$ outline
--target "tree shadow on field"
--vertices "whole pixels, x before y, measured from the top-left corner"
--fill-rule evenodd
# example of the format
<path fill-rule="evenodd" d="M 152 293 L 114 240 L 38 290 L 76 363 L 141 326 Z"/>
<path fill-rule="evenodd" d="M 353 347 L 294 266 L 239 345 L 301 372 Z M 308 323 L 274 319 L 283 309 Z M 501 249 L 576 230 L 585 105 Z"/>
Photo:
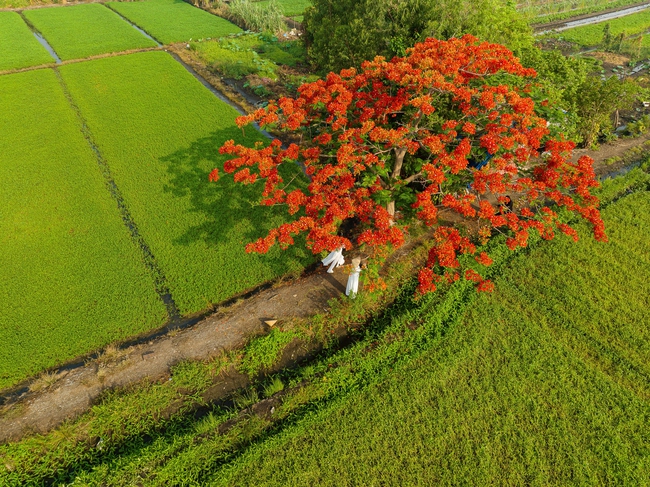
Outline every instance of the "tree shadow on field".
<path fill-rule="evenodd" d="M 264 140 L 261 135 L 249 131 L 244 140 L 234 129 L 217 131 L 205 137 L 197 139 L 189 146 L 161 158 L 161 162 L 167 165 L 169 180 L 164 186 L 164 190 L 179 198 L 189 198 L 191 213 L 198 213 L 200 218 L 192 219 L 201 223 L 190 225 L 181 236 L 174 240 L 174 244 L 187 245 L 200 240 L 211 246 L 235 241 L 242 246 L 242 253 L 245 244 L 254 241 L 267 234 L 270 229 L 291 218 L 284 207 L 265 207 L 258 204 L 261 197 L 263 182 L 259 181 L 251 185 L 234 183 L 232 175 L 224 173 L 223 164 L 228 157 L 219 154 L 219 149 L 226 140 L 236 137 L 235 141 L 252 147 L 256 140 Z M 290 167 L 283 176 L 287 182 L 297 173 L 294 185 L 304 184 L 304 180 L 297 165 L 294 172 Z M 304 259 L 306 252 L 298 244 L 295 250 L 288 251 L 286 257 Z M 217 182 L 210 182 L 208 178 L 212 168 L 218 168 L 221 179 Z"/>

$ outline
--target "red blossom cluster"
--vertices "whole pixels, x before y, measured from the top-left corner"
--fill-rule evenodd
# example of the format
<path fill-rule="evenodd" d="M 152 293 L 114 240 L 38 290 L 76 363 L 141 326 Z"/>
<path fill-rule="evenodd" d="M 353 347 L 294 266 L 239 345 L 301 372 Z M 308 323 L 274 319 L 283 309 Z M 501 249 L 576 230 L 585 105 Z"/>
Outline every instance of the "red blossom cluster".
<path fill-rule="evenodd" d="M 284 98 L 237 120 L 239 126 L 255 122 L 263 126 L 273 124 L 278 130 L 299 131 L 306 143 L 284 147 L 278 140 L 251 148 L 228 141 L 219 150 L 233 157 L 224 164 L 224 172 L 233 173 L 235 181 L 248 185 L 263 180 L 262 205 L 284 205 L 297 219 L 271 230 L 268 235 L 247 246 L 246 251 L 265 252 L 273 245 L 290 246 L 295 235 L 305 233 L 308 247 L 315 253 L 358 245 L 381 248 L 403 244 L 406 230 L 396 211 L 411 212 L 427 225 L 437 226 L 427 265 L 419 274 L 420 292 L 435 290 L 437 281 L 460 279 L 458 255 L 478 253 L 475 245 L 457 228 L 439 225 L 439 218 L 450 213 L 478 221 L 478 235 L 483 244 L 497 233 L 506 233 L 508 248 L 526 247 L 531 229 L 550 240 L 557 229 L 577 240 L 575 229 L 559 221 L 557 207 L 563 207 L 591 222 L 596 239 L 606 240 L 597 200 L 589 191 L 597 185 L 590 158 L 582 156 L 575 164 L 569 159 L 574 143 L 550 139 L 546 121 L 535 114 L 533 100 L 522 90 L 491 80 L 500 72 L 520 77 L 535 77 L 535 71 L 524 68 L 505 46 L 481 42 L 469 35 L 447 41 L 428 39 L 409 50 L 406 56 L 388 61 L 380 57 L 363 64 L 361 70 L 350 69 L 328 74 L 324 79 L 300 86 L 297 98 Z M 281 164 L 300 164 L 311 181 L 306 189 L 288 191 L 279 171 Z M 360 222 L 361 231 L 355 243 L 337 233 L 342 222 L 354 218 Z M 488 291 L 494 286 L 472 269 L 461 276 L 476 283 L 479 290 Z M 491 264 L 491 258 L 483 251 L 474 260 L 483 267 Z M 406 207 L 399 207 L 398 194 L 412 194 Z M 216 181 L 220 175 L 215 168 L 209 178 Z"/>

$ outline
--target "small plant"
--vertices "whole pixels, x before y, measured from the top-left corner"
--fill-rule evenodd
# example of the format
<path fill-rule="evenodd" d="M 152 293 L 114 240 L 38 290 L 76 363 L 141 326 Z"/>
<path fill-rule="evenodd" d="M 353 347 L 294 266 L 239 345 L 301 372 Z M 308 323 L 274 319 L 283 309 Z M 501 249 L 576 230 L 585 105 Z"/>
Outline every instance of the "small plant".
<path fill-rule="evenodd" d="M 259 393 L 253 388 L 252 388 L 233 395 L 233 402 L 236 408 L 240 410 L 244 409 L 260 401 Z"/>
<path fill-rule="evenodd" d="M 627 129 L 630 134 L 634 136 L 639 136 L 647 132 L 650 128 L 650 115 L 644 114 L 641 118 L 634 122 L 629 122 Z"/>
<path fill-rule="evenodd" d="M 279 377 L 275 377 L 272 382 L 267 385 L 264 389 L 264 397 L 271 397 L 284 389 L 284 383 Z"/>

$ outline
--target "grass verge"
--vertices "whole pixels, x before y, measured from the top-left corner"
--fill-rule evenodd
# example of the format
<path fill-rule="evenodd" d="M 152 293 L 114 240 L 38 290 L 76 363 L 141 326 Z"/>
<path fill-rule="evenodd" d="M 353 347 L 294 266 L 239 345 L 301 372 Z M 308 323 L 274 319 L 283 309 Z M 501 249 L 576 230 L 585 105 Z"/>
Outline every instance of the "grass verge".
<path fill-rule="evenodd" d="M 0 389 L 9 386 L 29 376 L 129 335 L 133 335 L 161 325 L 166 316 L 164 308 L 154 291 L 153 282 L 128 234 L 114 202 L 106 189 L 94 155 L 81 133 L 79 123 L 69 106 L 57 78 L 51 70 L 38 70 L 0 77 L 0 164 L 3 190 L 0 194 L 0 309 Z"/>
<path fill-rule="evenodd" d="M 60 8 L 46 8 L 23 11 L 25 16 L 41 33 L 62 60 L 84 58 L 96 55 L 157 46 L 154 42 L 147 38 L 102 4 L 86 4 Z"/>

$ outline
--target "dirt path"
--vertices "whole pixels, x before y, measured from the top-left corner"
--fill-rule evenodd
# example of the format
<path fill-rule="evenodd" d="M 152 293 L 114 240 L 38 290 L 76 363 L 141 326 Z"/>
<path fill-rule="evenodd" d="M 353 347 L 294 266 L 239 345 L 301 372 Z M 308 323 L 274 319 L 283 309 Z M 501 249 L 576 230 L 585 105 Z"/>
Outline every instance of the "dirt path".
<path fill-rule="evenodd" d="M 36 381 L 33 385 L 44 388 L 37 392 L 24 392 L 8 399 L 0 414 L 0 443 L 17 439 L 30 432 L 43 433 L 55 427 L 67 419 L 76 417 L 91 407 L 104 391 L 123 387 L 144 380 L 156 381 L 168 375 L 172 366 L 184 360 L 206 360 L 226 351 L 242 347 L 250 337 L 265 333 L 269 329 L 264 320 L 278 319 L 277 326 L 293 318 L 303 318 L 326 310 L 328 301 L 340 295 L 345 289 L 347 274 L 339 269 L 333 274 L 327 274 L 322 266 L 314 273 L 289 284 L 265 290 L 228 309 L 214 313 L 190 328 L 167 334 L 155 340 L 119 351 L 110 351 L 110 361 L 100 357 L 74 369 L 61 372 Z"/>

